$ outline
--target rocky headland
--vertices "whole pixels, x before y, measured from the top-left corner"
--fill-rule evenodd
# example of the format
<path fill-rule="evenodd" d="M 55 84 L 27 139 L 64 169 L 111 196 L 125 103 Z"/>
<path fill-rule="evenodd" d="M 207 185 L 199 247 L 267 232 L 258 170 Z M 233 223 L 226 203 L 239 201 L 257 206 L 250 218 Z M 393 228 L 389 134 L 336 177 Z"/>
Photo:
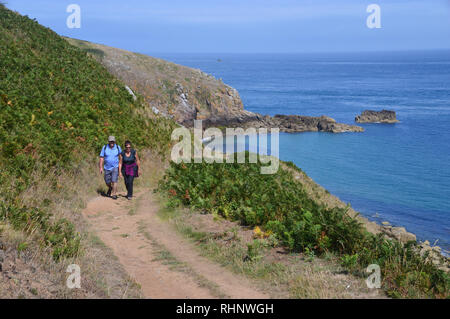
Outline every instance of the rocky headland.
<path fill-rule="evenodd" d="M 316 117 L 295 115 L 284 115 L 266 116 L 245 110 L 237 90 L 223 83 L 221 79 L 217 79 L 199 70 L 176 64 L 160 59 L 107 46 L 74 39 L 65 38 L 72 44 L 77 46 L 90 54 L 107 68 L 109 72 L 119 78 L 131 89 L 141 94 L 149 107 L 148 117 L 157 114 L 172 118 L 178 123 L 186 127 L 192 127 L 195 120 L 203 120 L 203 128 L 213 127 L 272 128 L 278 127 L 283 132 L 304 132 L 309 131 L 339 133 L 344 132 L 361 132 L 365 130 L 358 126 L 338 123 L 332 118 L 325 116 Z"/>
<path fill-rule="evenodd" d="M 355 122 L 360 123 L 395 123 L 400 122 L 396 119 L 396 115 L 395 111 L 389 110 L 374 111 L 372 110 L 366 110 L 361 113 L 361 114 L 356 116 L 355 118 Z"/>

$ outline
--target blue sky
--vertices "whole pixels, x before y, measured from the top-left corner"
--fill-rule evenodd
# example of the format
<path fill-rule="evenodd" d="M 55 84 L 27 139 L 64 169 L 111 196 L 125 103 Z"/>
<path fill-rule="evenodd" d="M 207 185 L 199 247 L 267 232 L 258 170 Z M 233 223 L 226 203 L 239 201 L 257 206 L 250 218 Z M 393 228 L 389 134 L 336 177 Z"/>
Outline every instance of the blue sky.
<path fill-rule="evenodd" d="M 3 0 L 9 8 L 36 19 L 42 24 L 63 35 L 118 47 L 137 52 L 148 53 L 224 53 L 315 52 L 386 51 L 399 50 L 450 49 L 450 0 L 244 0 L 68 0 Z M 66 25 L 67 14 L 66 7 L 73 3 L 80 5 L 82 17 L 81 29 L 69 29 Z M 381 6 L 381 29 L 369 29 L 366 25 L 367 15 L 366 8 L 371 2 Z"/>

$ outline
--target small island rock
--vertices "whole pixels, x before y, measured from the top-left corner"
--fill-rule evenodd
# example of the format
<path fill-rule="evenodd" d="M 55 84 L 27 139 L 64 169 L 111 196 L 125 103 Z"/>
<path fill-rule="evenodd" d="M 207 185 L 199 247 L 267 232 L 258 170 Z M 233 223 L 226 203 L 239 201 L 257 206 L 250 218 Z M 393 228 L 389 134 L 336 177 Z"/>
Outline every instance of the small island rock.
<path fill-rule="evenodd" d="M 395 111 L 387 110 L 377 111 L 369 110 L 365 110 L 359 115 L 355 117 L 355 122 L 360 123 L 395 123 L 400 122 L 396 119 L 396 115 Z"/>

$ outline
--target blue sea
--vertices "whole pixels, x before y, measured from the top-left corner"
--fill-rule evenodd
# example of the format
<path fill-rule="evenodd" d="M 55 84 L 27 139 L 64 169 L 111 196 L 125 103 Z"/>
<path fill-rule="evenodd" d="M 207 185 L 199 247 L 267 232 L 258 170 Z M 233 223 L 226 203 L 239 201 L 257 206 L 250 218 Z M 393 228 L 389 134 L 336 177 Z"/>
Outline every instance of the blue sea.
<path fill-rule="evenodd" d="M 293 162 L 318 183 L 370 219 L 378 222 L 387 221 L 396 226 L 404 226 L 407 230 L 416 234 L 419 240 L 427 240 L 449 250 L 450 246 L 450 51 L 416 51 L 411 52 L 332 54 L 149 54 L 180 64 L 196 68 L 213 75 L 239 91 L 244 104 L 245 109 L 265 115 L 286 114 L 296 114 L 314 116 L 327 115 L 340 122 L 354 124 L 354 117 L 366 109 L 377 110 L 388 109 L 395 110 L 400 124 L 359 124 L 365 128 L 365 133 L 346 133 L 338 134 L 313 132 L 280 134 L 280 159 Z"/>

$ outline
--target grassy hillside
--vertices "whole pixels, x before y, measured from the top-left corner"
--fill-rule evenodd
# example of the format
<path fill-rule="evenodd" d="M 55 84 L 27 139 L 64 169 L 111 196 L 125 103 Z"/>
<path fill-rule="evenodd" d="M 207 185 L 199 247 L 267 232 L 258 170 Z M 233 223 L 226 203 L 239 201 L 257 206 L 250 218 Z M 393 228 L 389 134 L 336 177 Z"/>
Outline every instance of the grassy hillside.
<path fill-rule="evenodd" d="M 150 108 L 153 102 L 167 106 L 168 111 L 177 105 L 185 87 L 200 89 L 186 98 L 195 107 L 195 103 L 211 104 L 212 98 L 201 93 L 208 85 L 205 77 L 199 86 L 195 77 L 187 76 L 175 66 L 150 64 L 148 72 L 159 68 L 157 92 L 152 93 L 152 87 L 138 79 L 135 87 L 149 94 L 134 101 L 122 83 L 94 58 L 104 61 L 106 51 L 92 47 L 76 48 L 49 29 L 42 27 L 37 22 L 0 7 L 0 240 L 3 224 L 22 233 L 58 261 L 79 256 L 83 251 L 83 239 L 76 225 L 73 209 L 82 205 L 76 194 L 86 192 L 92 183 L 96 158 L 108 135 L 115 135 L 121 144 L 128 138 L 140 149 L 145 148 L 161 154 L 167 152 L 175 122 L 154 115 Z M 159 188 L 168 193 L 174 204 L 182 204 L 201 209 L 252 226 L 260 226 L 264 234 L 270 236 L 292 250 L 319 255 L 328 252 L 335 253 L 349 270 L 361 274 L 369 263 L 378 263 L 382 268 L 384 288 L 394 297 L 448 297 L 449 276 L 418 254 L 415 243 L 404 245 L 366 232 L 343 208 L 326 208 L 310 195 L 300 183 L 287 170 L 281 169 L 276 175 L 260 175 L 260 165 L 236 164 L 172 164 Z M 56 199 L 68 203 L 68 214 L 60 215 L 53 205 Z M 218 105 L 221 99 L 234 100 L 226 88 L 219 94 Z M 42 193 L 34 192 L 43 180 L 46 191 Z M 26 250 L 27 244 L 19 241 L 17 251 Z M 169 75 L 178 79 L 182 76 L 181 89 Z M 208 107 L 199 107 L 207 113 L 211 111 Z M 189 100 L 194 95 L 196 103 Z"/>
<path fill-rule="evenodd" d="M 20 196 L 51 173 L 53 182 L 49 186 L 54 193 L 62 193 L 57 177 L 64 174 L 76 177 L 82 164 L 91 161 L 97 156 L 108 135 L 115 135 L 121 145 L 125 139 L 130 139 L 139 148 L 151 148 L 161 153 L 166 149 L 174 123 L 166 119 L 145 117 L 146 112 L 141 96 L 135 102 L 121 82 L 108 73 L 106 69 L 85 52 L 70 44 L 51 30 L 40 25 L 35 21 L 11 11 L 0 5 L 0 220 L 37 238 L 43 247 L 50 247 L 55 259 L 76 255 L 79 250 L 80 238 L 73 226 L 68 220 L 54 217 L 48 208 L 49 198 L 38 198 L 34 206 L 26 206 Z"/>
<path fill-rule="evenodd" d="M 365 268 L 371 264 L 378 264 L 381 268 L 383 289 L 392 297 L 426 298 L 428 297 L 449 298 L 450 277 L 444 271 L 439 269 L 426 256 L 421 256 L 416 242 L 410 242 L 404 245 L 398 241 L 384 238 L 382 234 L 376 235 L 370 233 L 355 219 L 349 215 L 346 208 L 327 208 L 309 195 L 302 183 L 294 177 L 290 169 L 282 168 L 274 175 L 260 175 L 261 164 L 176 164 L 172 164 L 160 186 L 160 190 L 168 194 L 173 205 L 183 204 L 206 212 L 220 215 L 227 219 L 238 221 L 245 225 L 256 227 L 257 232 L 278 242 L 292 251 L 321 256 L 326 253 L 332 253 L 340 257 L 343 266 L 355 274 L 366 277 Z M 253 247 L 249 246 L 248 256 L 252 256 Z"/>

